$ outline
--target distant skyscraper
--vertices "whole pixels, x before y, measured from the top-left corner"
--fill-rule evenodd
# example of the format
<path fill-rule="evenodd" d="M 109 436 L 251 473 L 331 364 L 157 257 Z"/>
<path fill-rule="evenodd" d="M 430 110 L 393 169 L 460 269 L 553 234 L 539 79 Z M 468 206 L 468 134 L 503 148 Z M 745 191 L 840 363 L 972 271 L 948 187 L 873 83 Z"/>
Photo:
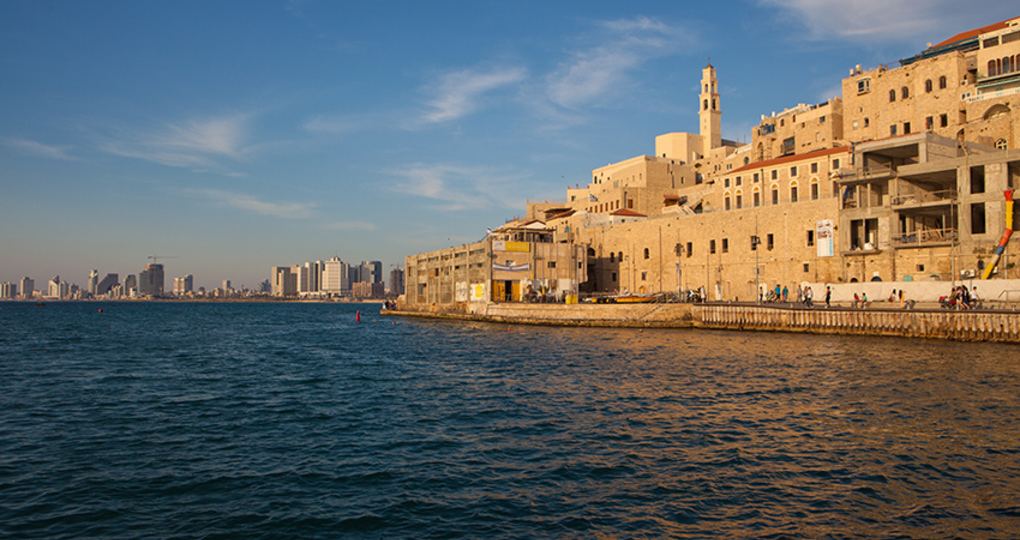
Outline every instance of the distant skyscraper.
<path fill-rule="evenodd" d="M 292 272 L 290 267 L 273 267 L 271 271 L 272 273 L 272 295 L 282 297 L 289 296 L 293 296 L 297 294 L 297 276 Z"/>
<path fill-rule="evenodd" d="M 114 273 L 108 273 L 102 280 L 98 282 L 93 293 L 96 296 L 102 296 L 108 294 L 118 283 L 118 274 Z"/>
<path fill-rule="evenodd" d="M 164 287 L 164 276 L 163 265 L 154 263 L 148 265 L 146 269 L 139 274 L 139 293 L 144 295 L 157 296 L 163 295 Z"/>
<path fill-rule="evenodd" d="M 397 266 L 390 273 L 390 293 L 396 295 L 404 294 L 404 270 Z"/>
<path fill-rule="evenodd" d="M 27 299 L 31 298 L 34 292 L 34 280 L 26 276 L 21 281 L 20 291 L 22 299 Z"/>
<path fill-rule="evenodd" d="M 52 278 L 48 283 L 47 297 L 51 298 L 61 298 L 61 283 L 59 275 Z"/>
<path fill-rule="evenodd" d="M 133 274 L 128 274 L 125 278 L 123 285 L 123 293 L 125 297 L 130 297 L 137 293 L 138 285 L 137 276 Z"/>
<path fill-rule="evenodd" d="M 10 282 L 4 282 L 0 284 L 0 298 L 7 299 L 11 299 L 15 298 L 17 292 L 15 284 Z"/>
<path fill-rule="evenodd" d="M 322 263 L 322 272 L 320 280 L 320 290 L 329 294 L 336 295 L 343 295 L 348 293 L 350 288 L 349 273 L 350 269 L 348 264 L 343 262 L 339 257 L 335 257 Z"/>
<path fill-rule="evenodd" d="M 231 289 L 231 281 L 229 280 L 223 280 L 222 283 L 222 288 L 225 293 Z"/>
<path fill-rule="evenodd" d="M 91 269 L 89 275 L 87 289 L 88 293 L 94 296 L 94 295 L 98 294 L 96 292 L 99 281 L 99 274 L 97 269 Z"/>

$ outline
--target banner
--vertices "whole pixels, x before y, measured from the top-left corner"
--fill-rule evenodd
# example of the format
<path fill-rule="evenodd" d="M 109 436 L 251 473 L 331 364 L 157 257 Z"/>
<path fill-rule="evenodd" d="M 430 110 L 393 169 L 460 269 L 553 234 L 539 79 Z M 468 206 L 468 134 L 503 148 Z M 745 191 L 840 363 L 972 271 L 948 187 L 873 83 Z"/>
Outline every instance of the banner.
<path fill-rule="evenodd" d="M 818 257 L 829 257 L 834 256 L 834 230 L 833 219 L 816 221 L 816 252 Z"/>
<path fill-rule="evenodd" d="M 526 263 L 516 264 L 511 261 L 507 261 L 507 264 L 493 263 L 493 270 L 498 271 L 523 272 L 530 271 L 530 263 Z"/>

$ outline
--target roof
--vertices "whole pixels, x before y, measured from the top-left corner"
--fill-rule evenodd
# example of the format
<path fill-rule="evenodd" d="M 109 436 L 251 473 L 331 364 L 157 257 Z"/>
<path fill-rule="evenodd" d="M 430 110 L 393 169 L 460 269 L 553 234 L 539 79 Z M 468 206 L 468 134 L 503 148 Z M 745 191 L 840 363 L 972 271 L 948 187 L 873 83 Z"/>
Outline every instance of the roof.
<path fill-rule="evenodd" d="M 754 162 L 729 172 L 726 175 L 732 174 L 744 171 L 755 170 L 782 164 L 810 160 L 833 154 L 847 152 L 851 149 L 848 145 L 838 147 L 828 148 L 811 152 L 804 154 L 796 154 L 758 162 Z"/>
<path fill-rule="evenodd" d="M 633 217 L 647 217 L 647 215 L 636 212 L 631 210 L 625 209 L 621 209 L 610 213 L 610 215 L 616 216 Z"/>
<path fill-rule="evenodd" d="M 550 221 L 554 220 L 568 217 L 572 216 L 575 212 L 575 210 L 571 209 L 551 216 L 547 216 L 547 220 Z"/>
<path fill-rule="evenodd" d="M 965 32 L 960 33 L 952 37 L 929 48 L 932 49 L 941 47 L 976 37 L 982 34 L 1006 28 L 1009 21 L 1014 19 L 1007 19 L 1007 20 L 992 24 Z"/>

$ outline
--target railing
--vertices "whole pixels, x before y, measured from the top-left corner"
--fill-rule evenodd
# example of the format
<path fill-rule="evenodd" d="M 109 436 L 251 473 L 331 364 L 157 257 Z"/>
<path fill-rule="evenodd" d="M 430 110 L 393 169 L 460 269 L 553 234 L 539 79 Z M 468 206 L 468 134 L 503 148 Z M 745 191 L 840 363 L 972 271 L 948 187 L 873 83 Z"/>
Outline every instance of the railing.
<path fill-rule="evenodd" d="M 933 191 L 934 192 L 919 191 L 912 193 L 898 195 L 892 199 L 892 206 L 917 205 L 936 202 L 947 202 L 957 199 L 957 191 L 952 189 Z"/>
<path fill-rule="evenodd" d="M 892 238 L 892 243 L 897 247 L 908 247 L 955 242 L 957 238 L 957 230 L 952 228 L 946 229 L 931 229 L 921 230 L 897 236 Z"/>
<path fill-rule="evenodd" d="M 969 96 L 964 99 L 968 103 L 972 103 L 989 99 L 993 99 L 1000 98 L 1016 94 L 1020 94 L 1020 88 L 1014 88 L 1012 89 L 1007 89 L 989 92 L 982 92 L 978 94 Z M 982 83 L 982 81 L 978 81 L 978 85 Z"/>

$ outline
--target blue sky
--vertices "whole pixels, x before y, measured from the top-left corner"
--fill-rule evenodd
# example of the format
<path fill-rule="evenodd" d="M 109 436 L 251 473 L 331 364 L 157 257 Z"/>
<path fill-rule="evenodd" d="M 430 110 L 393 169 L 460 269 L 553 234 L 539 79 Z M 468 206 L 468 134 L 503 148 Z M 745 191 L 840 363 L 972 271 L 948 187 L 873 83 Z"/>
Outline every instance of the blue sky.
<path fill-rule="evenodd" d="M 654 136 L 673 131 L 697 131 L 697 81 L 709 57 L 719 73 L 724 137 L 744 142 L 762 114 L 839 95 L 840 82 L 853 65 L 891 64 L 953 34 L 1020 15 L 1008 2 L 981 0 L 967 2 L 888 0 L 761 0 L 706 2 L 370 2 L 306 1 L 254 2 L 59 2 L 6 0 L 0 8 L 0 282 L 32 276 L 39 287 L 55 275 L 84 286 L 90 268 L 124 275 L 142 270 L 151 254 L 177 257 L 164 260 L 168 278 L 192 273 L 198 286 L 215 287 L 224 279 L 251 286 L 268 277 L 270 267 L 339 256 L 346 261 L 381 260 L 387 269 L 408 254 L 476 241 L 486 229 L 522 213 L 527 198 L 563 199 L 567 185 L 586 182 L 592 168 L 654 151 Z"/>

